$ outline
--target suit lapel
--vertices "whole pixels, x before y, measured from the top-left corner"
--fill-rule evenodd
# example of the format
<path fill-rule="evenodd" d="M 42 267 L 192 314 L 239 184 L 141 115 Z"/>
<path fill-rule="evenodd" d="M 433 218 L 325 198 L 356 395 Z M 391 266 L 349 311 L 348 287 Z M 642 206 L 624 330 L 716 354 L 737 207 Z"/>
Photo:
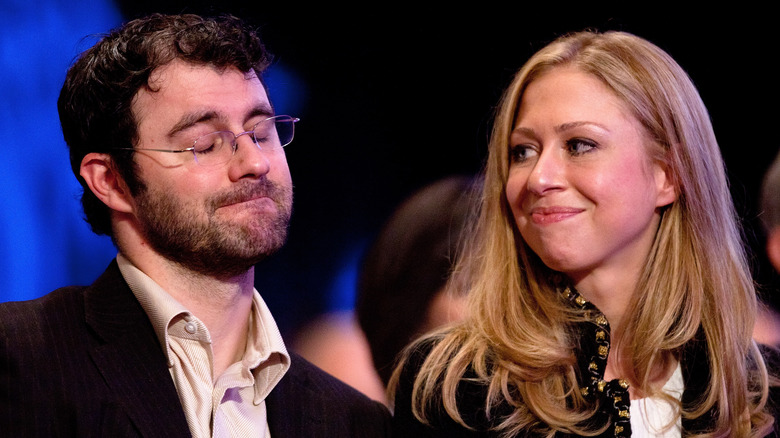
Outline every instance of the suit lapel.
<path fill-rule="evenodd" d="M 143 436 L 189 436 L 189 431 L 177 393 L 166 364 L 164 355 L 151 325 L 144 311 L 123 279 L 115 260 L 105 272 L 85 293 L 85 315 L 87 323 L 101 340 L 92 350 L 92 357 L 110 390 L 123 402 L 123 408 L 136 425 Z"/>
<path fill-rule="evenodd" d="M 339 418 L 325 418 L 323 413 L 328 412 L 330 408 L 322 395 L 311 389 L 317 386 L 310 382 L 308 372 L 301 365 L 299 357 L 291 352 L 291 367 L 275 388 L 271 392 L 266 400 L 269 427 L 272 437 L 287 436 L 305 436 L 309 438 L 337 436 Z"/>

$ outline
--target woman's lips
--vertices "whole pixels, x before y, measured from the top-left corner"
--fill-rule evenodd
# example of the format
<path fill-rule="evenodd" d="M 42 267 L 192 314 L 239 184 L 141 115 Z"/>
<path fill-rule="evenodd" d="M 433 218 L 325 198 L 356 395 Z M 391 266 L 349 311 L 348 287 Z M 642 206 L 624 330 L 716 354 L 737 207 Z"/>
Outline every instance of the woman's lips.
<path fill-rule="evenodd" d="M 533 223 L 541 225 L 555 223 L 568 219 L 582 212 L 584 209 L 571 207 L 535 207 L 530 212 L 530 217 Z"/>

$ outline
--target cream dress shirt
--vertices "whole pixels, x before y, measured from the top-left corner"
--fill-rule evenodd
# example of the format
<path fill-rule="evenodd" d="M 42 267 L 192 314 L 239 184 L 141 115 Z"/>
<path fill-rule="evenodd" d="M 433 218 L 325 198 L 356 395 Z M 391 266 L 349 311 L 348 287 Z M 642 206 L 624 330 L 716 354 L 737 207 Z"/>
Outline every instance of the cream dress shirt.
<path fill-rule="evenodd" d="M 198 438 L 214 438 L 248 436 L 270 437 L 267 420 L 265 399 L 290 367 L 290 358 L 273 317 L 256 289 L 254 293 L 247 344 L 242 360 L 232 365 L 216 380 L 212 377 L 213 360 L 210 335 L 207 327 L 149 277 L 119 254 L 117 260 L 121 273 L 148 316 L 163 348 L 171 375 L 179 395 L 192 436 Z"/>

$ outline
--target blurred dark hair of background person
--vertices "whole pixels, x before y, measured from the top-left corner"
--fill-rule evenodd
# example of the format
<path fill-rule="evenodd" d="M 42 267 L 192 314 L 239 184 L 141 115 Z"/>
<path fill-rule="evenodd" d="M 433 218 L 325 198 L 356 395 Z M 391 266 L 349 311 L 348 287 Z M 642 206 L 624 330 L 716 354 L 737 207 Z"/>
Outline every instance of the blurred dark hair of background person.
<path fill-rule="evenodd" d="M 404 347 L 417 336 L 462 318 L 465 296 L 452 294 L 446 286 L 462 233 L 472 212 L 473 189 L 479 185 L 474 177 L 456 175 L 443 178 L 419 189 L 401 202 L 384 224 L 361 258 L 357 281 L 356 306 L 354 311 L 332 311 L 313 319 L 296 333 L 294 349 L 311 362 L 374 399 L 386 403 L 385 390 L 397 356 Z"/>
<path fill-rule="evenodd" d="M 766 254 L 770 263 L 776 271 L 780 273 L 780 153 L 778 153 L 771 165 L 765 173 L 763 178 L 759 200 L 761 213 L 760 217 L 765 235 Z M 754 338 L 759 342 L 775 346 L 780 346 L 780 314 L 777 309 L 765 304 L 761 309 L 754 331 Z M 778 295 L 780 290 L 766 290 L 766 294 Z M 777 301 L 776 297 L 769 301 Z M 766 295 L 765 299 L 771 297 Z"/>
<path fill-rule="evenodd" d="M 472 177 L 454 176 L 434 182 L 415 193 L 402 203 L 385 224 L 377 238 L 364 256 L 359 274 L 356 309 L 358 322 L 368 341 L 373 362 L 384 385 L 388 383 L 397 354 L 411 341 L 418 336 L 462 317 L 464 296 L 452 294 L 445 288 L 465 225 L 471 211 L 472 190 L 475 182 Z"/>

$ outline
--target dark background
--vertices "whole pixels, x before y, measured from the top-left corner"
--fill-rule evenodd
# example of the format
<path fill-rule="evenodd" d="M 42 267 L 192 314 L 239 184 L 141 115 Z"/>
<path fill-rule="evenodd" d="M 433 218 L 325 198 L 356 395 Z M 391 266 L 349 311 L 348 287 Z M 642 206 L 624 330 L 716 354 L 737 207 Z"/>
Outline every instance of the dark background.
<path fill-rule="evenodd" d="M 768 10 L 678 10 L 657 5 L 604 11 L 574 10 L 560 4 L 545 8 L 507 7 L 484 2 L 462 7 L 439 8 L 418 3 L 415 7 L 380 3 L 355 7 L 309 6 L 291 2 L 271 4 L 229 1 L 213 6 L 206 2 L 144 1 L 123 0 L 118 3 L 126 20 L 152 12 L 234 13 L 258 26 L 265 43 L 280 64 L 296 75 L 298 82 L 287 83 L 297 97 L 293 115 L 301 117 L 294 143 L 287 150 L 295 186 L 295 208 L 288 245 L 278 254 L 258 267 L 256 283 L 286 334 L 320 312 L 351 305 L 351 279 L 361 248 L 368 242 L 395 206 L 415 189 L 449 174 L 478 172 L 482 163 L 493 109 L 513 73 L 534 52 L 559 34 L 588 28 L 626 30 L 650 40 L 669 52 L 691 75 L 708 106 L 731 177 L 734 195 L 752 251 L 759 283 L 767 285 L 767 300 L 774 303 L 775 276 L 765 260 L 756 204 L 761 178 L 778 149 L 774 128 L 776 87 L 775 50 L 776 41 Z"/>

